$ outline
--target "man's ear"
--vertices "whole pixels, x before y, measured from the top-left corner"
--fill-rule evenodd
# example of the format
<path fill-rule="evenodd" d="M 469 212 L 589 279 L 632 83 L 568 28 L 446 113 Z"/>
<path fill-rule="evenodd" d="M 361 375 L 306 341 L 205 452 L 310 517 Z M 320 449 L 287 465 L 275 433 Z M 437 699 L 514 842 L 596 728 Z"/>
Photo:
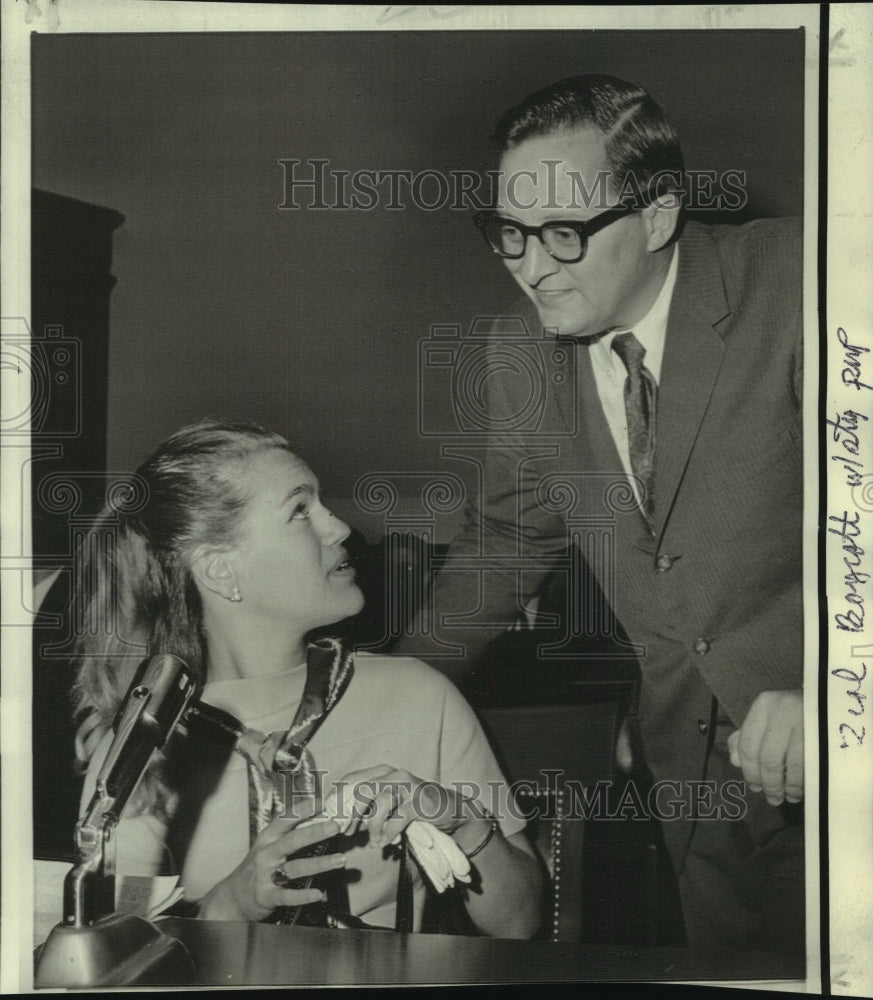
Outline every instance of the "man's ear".
<path fill-rule="evenodd" d="M 673 193 L 667 193 L 660 196 L 650 205 L 644 209 L 644 218 L 646 219 L 648 235 L 647 248 L 648 252 L 654 252 L 663 248 L 669 242 L 676 230 L 681 202 L 680 196 Z"/>
<path fill-rule="evenodd" d="M 236 584 L 236 575 L 229 550 L 218 549 L 203 545 L 194 551 L 191 560 L 191 572 L 196 584 L 201 591 L 206 590 L 230 600 Z"/>

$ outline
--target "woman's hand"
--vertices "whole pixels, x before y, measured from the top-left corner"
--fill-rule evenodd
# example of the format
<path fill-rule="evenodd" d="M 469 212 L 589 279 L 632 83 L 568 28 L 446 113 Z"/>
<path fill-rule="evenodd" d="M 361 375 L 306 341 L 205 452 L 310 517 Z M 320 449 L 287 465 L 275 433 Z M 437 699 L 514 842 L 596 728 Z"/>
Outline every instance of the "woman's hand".
<path fill-rule="evenodd" d="M 335 787 L 336 795 L 326 801 L 325 815 L 335 815 L 341 829 L 346 833 L 359 823 L 368 830 L 372 846 L 384 847 L 396 839 L 412 821 L 421 820 L 454 837 L 462 849 L 474 849 L 477 830 L 483 837 L 490 828 L 491 818 L 473 798 L 467 799 L 431 780 L 425 781 L 405 770 L 383 764 L 347 774 Z"/>
<path fill-rule="evenodd" d="M 332 854 L 320 857 L 287 858 L 339 833 L 339 826 L 332 819 L 301 826 L 300 820 L 277 817 L 269 823 L 259 835 L 241 864 L 228 876 L 212 888 L 201 900 L 200 915 L 203 919 L 258 921 L 266 917 L 275 909 L 282 906 L 299 906 L 321 900 L 325 897 L 319 889 L 288 889 L 276 884 L 275 876 L 279 873 L 290 881 L 343 867 L 345 863 L 345 854 Z"/>
<path fill-rule="evenodd" d="M 368 830 L 371 844 L 381 847 L 391 843 L 413 820 L 422 820 L 451 836 L 464 854 L 473 858 L 479 885 L 464 895 L 466 909 L 475 926 L 484 934 L 502 937 L 530 937 L 539 926 L 542 877 L 539 863 L 523 831 L 507 839 L 478 801 L 447 789 L 436 782 L 423 780 L 407 771 L 384 764 L 347 774 L 325 801 L 325 814 L 335 816 L 342 832 L 351 832 L 359 823 Z"/>

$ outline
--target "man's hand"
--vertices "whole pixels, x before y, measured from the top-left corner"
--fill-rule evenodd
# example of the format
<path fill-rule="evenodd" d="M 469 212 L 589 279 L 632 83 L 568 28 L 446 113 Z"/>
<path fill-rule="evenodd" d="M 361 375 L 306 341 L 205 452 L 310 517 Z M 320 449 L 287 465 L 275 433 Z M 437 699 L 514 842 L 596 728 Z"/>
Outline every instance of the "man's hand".
<path fill-rule="evenodd" d="M 775 806 L 785 801 L 796 802 L 802 800 L 804 787 L 803 730 L 803 703 L 801 690 L 762 691 L 754 701 L 741 728 L 730 735 L 727 743 L 732 764 L 741 768 L 750 791 L 763 791 L 768 803 Z"/>

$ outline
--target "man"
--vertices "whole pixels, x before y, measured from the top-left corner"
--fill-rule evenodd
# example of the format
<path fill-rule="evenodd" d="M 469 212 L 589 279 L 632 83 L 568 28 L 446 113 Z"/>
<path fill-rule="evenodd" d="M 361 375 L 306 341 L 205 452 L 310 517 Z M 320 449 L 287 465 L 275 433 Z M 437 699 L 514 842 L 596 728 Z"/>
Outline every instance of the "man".
<path fill-rule="evenodd" d="M 614 556 L 593 567 L 640 659 L 642 683 L 637 724 L 646 762 L 655 782 L 667 782 L 687 800 L 711 781 L 718 791 L 661 827 L 679 882 L 688 940 L 692 946 L 804 950 L 802 826 L 799 803 L 803 789 L 802 704 L 801 254 L 799 225 L 787 219 L 710 227 L 682 219 L 680 188 L 683 166 L 678 140 L 658 105 L 639 87 L 610 77 L 582 76 L 559 82 L 531 96 L 505 116 L 495 133 L 502 155 L 497 208 L 478 220 L 484 235 L 528 299 L 523 315 L 530 329 L 556 335 L 575 356 L 577 383 L 573 400 L 550 381 L 539 427 L 510 429 L 526 403 L 519 383 L 496 366 L 486 385 L 493 432 L 484 460 L 483 491 L 437 582 L 433 601 L 437 625 L 453 613 L 471 615 L 472 627 L 437 627 L 440 639 L 466 647 L 465 665 L 435 657 L 432 662 L 462 681 L 482 647 L 515 617 L 548 572 L 543 555 L 566 548 L 571 519 L 588 514 L 606 524 Z M 524 555 L 533 569 L 461 572 L 461 559 Z M 745 796 L 739 809 L 725 789 L 745 780 Z"/>

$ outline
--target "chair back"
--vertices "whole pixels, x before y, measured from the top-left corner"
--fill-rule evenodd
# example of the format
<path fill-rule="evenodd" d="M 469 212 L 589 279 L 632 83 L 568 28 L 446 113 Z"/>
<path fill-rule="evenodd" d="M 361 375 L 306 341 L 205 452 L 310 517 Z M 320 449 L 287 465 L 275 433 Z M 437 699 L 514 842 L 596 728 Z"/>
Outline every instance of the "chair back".
<path fill-rule="evenodd" d="M 614 756 L 617 727 L 624 704 L 620 688 L 603 688 L 583 703 L 479 708 L 478 713 L 505 774 L 514 787 L 519 808 L 528 818 L 528 834 L 545 862 L 551 880 L 540 936 L 556 941 L 578 942 L 581 938 L 583 910 L 584 815 L 597 782 L 610 781 L 614 775 Z"/>

